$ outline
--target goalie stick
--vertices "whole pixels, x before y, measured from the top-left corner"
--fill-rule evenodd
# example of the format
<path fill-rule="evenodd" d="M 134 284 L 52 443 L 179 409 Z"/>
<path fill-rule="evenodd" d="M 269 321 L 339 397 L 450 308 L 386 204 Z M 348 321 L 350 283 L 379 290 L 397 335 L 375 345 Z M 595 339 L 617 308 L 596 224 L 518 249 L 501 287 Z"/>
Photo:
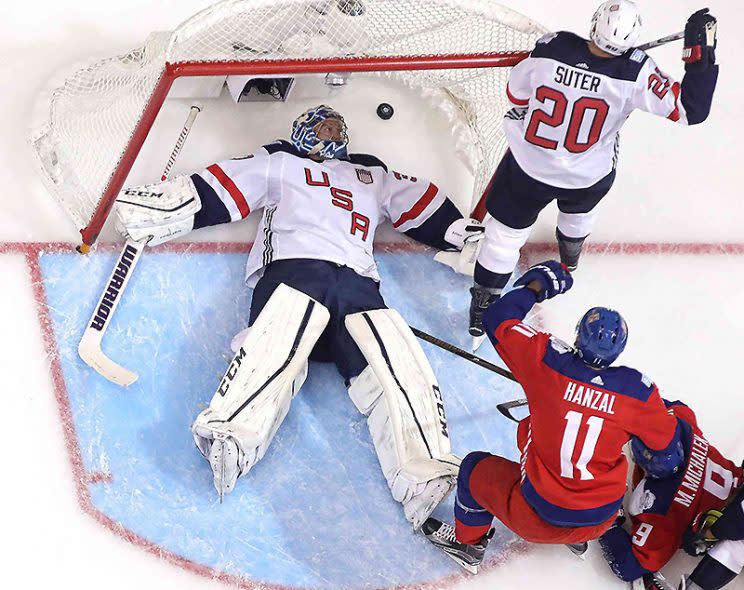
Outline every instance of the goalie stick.
<path fill-rule="evenodd" d="M 121 386 L 129 386 L 138 379 L 138 374 L 120 365 L 105 355 L 101 347 L 101 342 L 145 247 L 147 240 L 136 241 L 128 238 L 121 252 L 84 332 L 78 346 L 78 353 L 82 360 L 106 379 Z M 166 180 L 190 132 L 192 126 L 202 107 L 195 103 L 190 109 L 189 114 L 168 160 L 160 181 Z"/>

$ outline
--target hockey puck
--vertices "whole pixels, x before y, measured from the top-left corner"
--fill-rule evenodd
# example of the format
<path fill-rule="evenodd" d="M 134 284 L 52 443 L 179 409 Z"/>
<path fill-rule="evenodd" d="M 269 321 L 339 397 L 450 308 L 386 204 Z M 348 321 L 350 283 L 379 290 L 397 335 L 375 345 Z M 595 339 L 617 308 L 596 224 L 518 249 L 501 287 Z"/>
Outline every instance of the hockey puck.
<path fill-rule="evenodd" d="M 386 103 L 382 103 L 378 105 L 376 112 L 379 117 L 384 120 L 388 120 L 392 117 L 394 113 L 394 109 L 390 104 Z"/>

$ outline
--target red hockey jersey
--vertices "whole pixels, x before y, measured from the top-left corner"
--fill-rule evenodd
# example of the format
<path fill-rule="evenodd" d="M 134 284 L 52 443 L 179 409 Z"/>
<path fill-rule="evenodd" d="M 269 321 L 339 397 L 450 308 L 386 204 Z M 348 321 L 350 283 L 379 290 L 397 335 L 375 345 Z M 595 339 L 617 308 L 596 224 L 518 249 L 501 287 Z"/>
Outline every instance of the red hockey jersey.
<path fill-rule="evenodd" d="M 500 323 L 493 334 L 497 350 L 524 389 L 530 408 L 530 430 L 522 452 L 523 475 L 522 492 L 527 500 L 543 519 L 558 526 L 584 526 L 601 523 L 612 517 L 621 505 L 626 488 L 627 462 L 622 448 L 632 435 L 637 435 L 649 447 L 662 450 L 672 441 L 678 421 L 666 408 L 654 383 L 642 373 L 624 366 L 611 367 L 601 370 L 590 367 L 574 354 L 573 349 L 559 340 L 517 320 L 508 320 Z"/>

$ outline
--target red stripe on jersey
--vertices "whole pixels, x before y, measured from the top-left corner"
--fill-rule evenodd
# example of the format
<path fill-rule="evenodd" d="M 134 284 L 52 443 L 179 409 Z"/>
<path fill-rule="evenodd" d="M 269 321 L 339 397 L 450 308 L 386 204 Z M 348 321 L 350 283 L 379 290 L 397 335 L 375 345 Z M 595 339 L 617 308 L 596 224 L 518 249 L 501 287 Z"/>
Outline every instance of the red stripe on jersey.
<path fill-rule="evenodd" d="M 678 104 L 681 88 L 680 84 L 675 82 L 672 86 L 671 90 L 674 96 L 674 109 L 667 118 L 676 123 L 680 118 L 679 106 Z"/>
<path fill-rule="evenodd" d="M 230 195 L 238 208 L 242 218 L 247 217 L 251 212 L 244 195 L 231 179 L 227 175 L 217 164 L 213 164 L 206 169 L 214 176 Z"/>
<path fill-rule="evenodd" d="M 420 215 L 432 201 L 439 191 L 438 187 L 432 183 L 430 183 L 425 193 L 411 208 L 400 216 L 398 220 L 393 223 L 393 227 L 397 228 L 404 223 L 413 219 L 414 219 Z"/>
<path fill-rule="evenodd" d="M 517 98 L 511 94 L 508 84 L 507 83 L 506 91 L 508 99 L 514 104 L 518 106 L 527 106 L 529 102 L 528 98 L 524 100 Z"/>

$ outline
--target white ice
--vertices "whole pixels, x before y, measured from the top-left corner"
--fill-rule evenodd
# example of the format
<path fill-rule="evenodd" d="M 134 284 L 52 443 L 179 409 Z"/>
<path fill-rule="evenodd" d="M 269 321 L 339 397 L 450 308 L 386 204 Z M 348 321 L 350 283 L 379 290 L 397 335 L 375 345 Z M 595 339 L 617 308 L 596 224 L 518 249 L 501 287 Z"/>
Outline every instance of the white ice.
<path fill-rule="evenodd" d="M 35 98 L 53 72 L 77 60 L 123 52 L 139 45 L 150 31 L 170 29 L 209 2 L 186 0 L 112 2 L 107 0 L 45 1 L 15 4 L 5 9 L 1 23 L 0 62 L 4 83 L 0 98 L 4 122 L 0 148 L 4 192 L 0 200 L 0 392 L 6 402 L 3 428 L 4 466 L 0 500 L 4 537 L 3 562 L 7 587 L 144 588 L 220 588 L 226 585 L 178 566 L 122 539 L 80 510 L 34 297 L 33 280 L 22 254 L 3 252 L 3 242 L 77 241 L 75 230 L 48 196 L 35 173 L 26 140 Z M 575 319 L 590 304 L 620 307 L 631 326 L 631 340 L 623 361 L 650 374 L 668 397 L 682 399 L 692 405 L 711 441 L 736 460 L 744 457 L 741 423 L 744 409 L 740 372 L 743 319 L 740 306 L 744 267 L 744 212 L 739 141 L 744 132 L 740 101 L 744 41 L 738 33 L 740 3 L 733 0 L 714 0 L 709 6 L 719 19 L 721 77 L 712 116 L 704 125 L 689 129 L 637 113 L 624 129 L 618 181 L 603 207 L 593 243 L 739 244 L 738 254 L 724 246 L 714 253 L 694 254 L 690 248 L 637 254 L 591 252 L 583 262 L 573 294 L 543 307 L 543 326 L 569 339 Z M 370 103 L 393 102 L 397 115 L 384 125 L 368 110 L 348 99 L 338 99 L 338 108 L 348 110 L 356 149 L 376 153 L 400 170 L 430 177 L 455 194 L 465 182 L 460 167 L 450 168 L 445 146 L 420 137 L 447 137 L 443 122 L 404 92 L 391 96 L 381 87 L 365 97 Z M 534 547 L 475 578 L 459 578 L 453 585 L 474 590 L 490 588 L 621 588 L 594 547 L 583 564 L 559 547 Z M 220 115 L 204 113 L 186 147 L 178 166 L 183 171 L 252 148 L 283 133 L 289 118 L 249 119 L 236 110 Z M 551 2 L 535 0 L 510 4 L 550 28 L 585 32 L 596 1 Z M 701 6 L 691 0 L 668 2 L 640 0 L 648 40 L 681 30 L 688 15 Z M 163 139 L 149 143 L 131 179 L 144 179 L 162 165 L 185 115 L 176 104 L 162 118 Z M 680 43 L 654 50 L 653 56 L 668 73 L 681 77 Z M 250 239 L 238 226 L 207 231 L 193 239 L 234 241 Z M 531 241 L 549 243 L 554 225 L 554 208 L 543 213 Z M 693 562 L 678 556 L 667 570 L 674 577 Z M 221 121 L 230 121 L 229 133 L 217 128 Z M 744 588 L 739 579 L 730 588 Z"/>

